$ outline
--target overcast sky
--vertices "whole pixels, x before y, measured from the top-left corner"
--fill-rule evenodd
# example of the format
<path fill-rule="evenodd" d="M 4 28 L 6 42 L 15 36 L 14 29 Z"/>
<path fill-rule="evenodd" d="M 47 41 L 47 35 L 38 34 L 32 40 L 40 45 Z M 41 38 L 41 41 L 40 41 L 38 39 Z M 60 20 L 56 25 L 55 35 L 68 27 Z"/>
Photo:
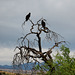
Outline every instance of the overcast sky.
<path fill-rule="evenodd" d="M 24 20 L 26 13 L 27 15 L 30 11 L 31 13 L 31 19 L 35 22 L 42 17 L 45 18 L 50 26 L 50 30 L 51 29 L 56 32 L 60 34 L 64 37 L 66 41 L 70 42 L 70 47 L 69 45 L 70 50 L 74 51 L 75 49 L 75 0 L 0 0 L 0 64 L 10 64 L 10 59 L 12 62 L 12 58 L 14 53 L 13 52 L 14 47 L 15 49 L 16 42 L 19 37 L 22 36 L 22 31 L 23 31 L 21 27 L 22 24 Z"/>

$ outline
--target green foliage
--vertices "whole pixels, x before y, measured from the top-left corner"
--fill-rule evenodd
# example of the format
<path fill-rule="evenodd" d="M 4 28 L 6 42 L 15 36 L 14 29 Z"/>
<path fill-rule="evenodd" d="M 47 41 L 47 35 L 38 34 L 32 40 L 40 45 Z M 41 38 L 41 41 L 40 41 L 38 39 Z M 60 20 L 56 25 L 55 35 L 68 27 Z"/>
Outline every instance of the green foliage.
<path fill-rule="evenodd" d="M 42 67 L 45 68 L 48 70 L 46 74 L 46 75 L 75 75 L 75 58 L 73 56 L 72 59 L 69 55 L 70 51 L 69 48 L 68 48 L 63 45 L 60 47 L 60 52 L 61 52 L 60 54 L 57 50 L 57 54 L 54 56 L 55 58 L 53 61 L 53 62 L 52 66 L 56 68 L 55 69 L 53 73 L 51 74 L 50 67 L 49 68 L 47 64 L 46 64 Z M 38 64 L 38 66 L 39 66 L 39 65 Z M 38 67 L 38 69 L 39 69 L 39 68 Z"/>
<path fill-rule="evenodd" d="M 69 48 L 68 48 L 63 45 L 60 47 L 61 55 L 58 51 L 57 54 L 56 53 L 54 61 L 55 69 L 55 73 L 53 74 L 61 75 L 59 74 L 64 75 L 75 75 L 75 58 L 73 56 L 72 59 L 69 55 L 70 51 Z"/>

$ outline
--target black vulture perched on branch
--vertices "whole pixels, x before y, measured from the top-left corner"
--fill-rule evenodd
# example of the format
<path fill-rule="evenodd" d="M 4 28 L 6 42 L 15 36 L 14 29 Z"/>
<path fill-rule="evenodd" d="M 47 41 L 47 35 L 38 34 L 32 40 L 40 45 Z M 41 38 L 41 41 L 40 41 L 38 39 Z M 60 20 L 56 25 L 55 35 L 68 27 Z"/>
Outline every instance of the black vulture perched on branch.
<path fill-rule="evenodd" d="M 29 14 L 26 15 L 24 23 L 23 22 L 22 27 L 23 29 L 23 25 L 24 25 L 26 21 L 28 21 L 31 15 L 30 11 Z"/>
<path fill-rule="evenodd" d="M 25 21 L 28 21 L 30 17 L 31 13 L 27 14 L 29 15 L 26 15 L 25 19 L 27 20 Z"/>
<path fill-rule="evenodd" d="M 41 24 L 44 29 L 45 29 L 45 25 L 46 25 L 44 21 L 42 19 Z"/>

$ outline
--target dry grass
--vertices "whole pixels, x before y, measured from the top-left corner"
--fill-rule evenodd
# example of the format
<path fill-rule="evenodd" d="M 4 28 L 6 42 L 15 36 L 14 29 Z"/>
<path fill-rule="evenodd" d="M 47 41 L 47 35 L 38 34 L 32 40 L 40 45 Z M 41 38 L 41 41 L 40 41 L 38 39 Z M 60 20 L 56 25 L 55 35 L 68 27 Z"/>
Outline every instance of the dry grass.
<path fill-rule="evenodd" d="M 19 73 L 6 72 L 6 71 L 2 71 L 0 70 L 0 75 L 31 75 L 31 73 L 28 74 L 19 74 Z M 42 75 L 41 73 L 33 74 L 33 75 Z M 44 75 L 44 74 L 43 75 Z"/>
<path fill-rule="evenodd" d="M 15 75 L 17 74 L 9 72 L 1 71 L 0 72 L 1 74 L 4 75 Z"/>
<path fill-rule="evenodd" d="M 14 73 L 2 71 L 0 71 L 0 75 L 27 75 L 25 74 Z"/>

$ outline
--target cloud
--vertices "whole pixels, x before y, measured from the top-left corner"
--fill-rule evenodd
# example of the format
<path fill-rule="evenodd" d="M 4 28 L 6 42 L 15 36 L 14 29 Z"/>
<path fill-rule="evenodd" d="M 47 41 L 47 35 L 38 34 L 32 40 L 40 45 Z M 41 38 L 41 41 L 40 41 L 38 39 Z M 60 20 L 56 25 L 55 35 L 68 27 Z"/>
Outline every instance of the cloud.
<path fill-rule="evenodd" d="M 31 18 L 33 21 L 33 22 L 37 23 L 35 22 L 41 18 L 41 17 L 45 18 L 50 26 L 50 29 L 62 35 L 65 39 L 66 40 L 70 42 L 71 43 L 70 47 L 71 49 L 75 49 L 75 40 L 74 42 L 75 36 L 75 9 L 74 11 L 75 7 L 75 1 L 73 0 L 30 0 L 32 1 L 28 0 L 12 0 L 14 1 L 9 0 L 5 1 L 6 0 L 1 0 L 0 3 L 0 48 L 1 46 L 6 47 L 8 48 L 9 46 L 12 47 L 15 42 L 20 36 L 22 36 L 23 31 L 25 33 L 28 32 L 29 24 L 30 23 L 26 23 L 27 28 L 26 31 L 24 31 L 22 30 L 21 26 L 23 22 L 25 19 L 25 15 L 29 13 L 30 11 L 31 13 Z M 43 47 L 45 47 L 44 45 Z"/>
<path fill-rule="evenodd" d="M 8 64 L 11 65 L 12 63 L 14 52 L 14 50 L 9 48 L 0 48 L 0 65 L 4 65 Z"/>
<path fill-rule="evenodd" d="M 14 48 L 2 48 L 4 47 L 0 48 L 0 65 L 12 65 L 13 58 L 15 53 L 19 51 L 18 50 L 14 51 Z M 75 57 L 75 54 L 74 56 L 75 52 L 74 50 L 71 50 L 70 53 L 70 57 Z M 53 50 L 52 54 L 51 54 L 54 59 L 53 55 L 56 55 L 57 51 L 58 50 L 54 49 Z M 47 50 L 48 49 L 43 49 L 43 52 L 46 52 Z M 41 60 L 38 61 L 43 62 Z M 60 52 L 60 51 L 59 50 L 59 52 Z"/>
<path fill-rule="evenodd" d="M 24 1 L 26 0 L 19 1 L 21 0 L 16 1 L 18 0 L 14 1 L 16 0 L 12 1 L 8 0 L 9 1 L 1 1 L 0 8 L 0 13 L 1 11 L 0 16 L 0 25 L 8 26 L 10 30 L 12 27 L 16 27 L 16 28 L 21 25 L 23 21 L 25 16 L 29 11 L 32 12 L 32 18 L 33 20 L 38 19 L 40 18 L 38 17 L 45 17 L 48 21 L 48 23 L 52 25 L 53 28 L 55 28 L 54 30 L 60 33 L 60 34 L 64 34 L 62 33 L 66 32 L 64 35 L 66 38 L 66 33 L 69 37 L 69 33 L 70 31 L 70 35 L 74 36 L 74 30 L 75 24 L 74 26 L 75 22 L 74 23 L 75 16 L 74 3 L 75 1 L 67 0 L 62 0 L 64 1 L 60 0 L 61 1 L 57 0 L 42 0 L 44 1 L 40 0 L 42 1 L 38 0 L 39 1 L 35 0 L 29 1 L 30 0 Z M 21 3 L 22 1 L 22 5 Z M 64 32 L 63 31 L 64 28 Z"/>

